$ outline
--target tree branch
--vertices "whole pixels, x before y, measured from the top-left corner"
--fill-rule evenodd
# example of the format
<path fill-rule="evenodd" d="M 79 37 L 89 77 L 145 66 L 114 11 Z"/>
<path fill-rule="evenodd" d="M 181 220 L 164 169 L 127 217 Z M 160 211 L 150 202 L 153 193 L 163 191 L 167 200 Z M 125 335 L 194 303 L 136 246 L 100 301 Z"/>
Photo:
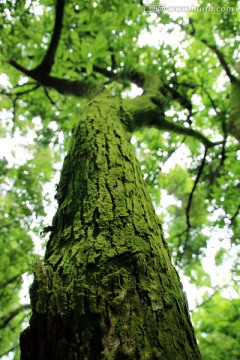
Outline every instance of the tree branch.
<path fill-rule="evenodd" d="M 223 134 L 222 148 L 221 155 L 220 168 L 224 166 L 224 162 L 226 158 L 226 153 L 225 155 L 226 149 L 226 144 L 228 135 L 226 123 L 226 115 L 224 111 L 218 109 L 218 108 L 210 94 L 203 86 L 202 88 L 203 92 L 206 94 L 214 110 L 219 117 L 221 121 L 221 125 Z"/>
<path fill-rule="evenodd" d="M 9 93 L 3 90 L 4 91 L 0 91 L 0 95 L 4 95 L 10 97 L 8 98 L 12 98 L 13 96 L 17 98 L 22 95 L 28 94 L 29 93 L 37 89 L 39 86 L 39 85 L 35 83 L 33 84 L 34 86 L 30 89 L 17 92 L 13 92 Z M 21 87 L 25 85 L 31 85 L 29 84 L 26 84 L 19 86 Z M 18 87 L 20 87 L 18 86 L 12 89 L 14 90 Z"/>
<path fill-rule="evenodd" d="M 112 79 L 116 78 L 116 74 L 110 70 L 110 71 L 106 69 L 104 69 L 96 65 L 93 65 L 93 69 L 94 71 L 103 75 L 110 79 Z M 86 71 L 86 69 L 83 70 Z"/>
<path fill-rule="evenodd" d="M 175 99 L 184 107 L 189 111 L 190 117 L 192 112 L 192 105 L 190 101 L 186 98 L 182 96 L 179 92 L 163 83 L 157 77 L 150 81 L 150 89 L 156 83 L 157 88 L 153 88 L 156 92 L 157 97 L 151 96 L 151 93 L 149 94 L 148 86 L 146 86 L 146 82 L 147 76 L 145 79 L 143 74 L 136 72 L 129 73 L 122 73 L 129 79 L 138 86 L 142 87 L 144 91 L 143 95 L 131 100 L 135 101 L 137 108 L 137 103 L 139 103 L 139 109 L 141 109 L 136 115 L 136 122 L 141 126 L 139 123 L 139 119 L 142 118 L 142 125 L 148 125 L 153 126 L 161 130 L 165 130 L 171 132 L 190 137 L 193 137 L 197 139 L 207 148 L 222 144 L 222 141 L 216 142 L 211 141 L 198 131 L 191 128 L 188 128 L 169 121 L 165 119 L 164 110 L 164 101 L 168 100 L 168 92 L 170 95 L 170 99 Z M 149 100 L 160 109 L 160 113 L 155 111 L 151 106 L 144 107 L 145 98 Z M 148 123 L 144 122 L 146 118 Z M 142 115 L 146 110 L 146 114 Z"/>
<path fill-rule="evenodd" d="M 25 304 L 27 305 L 23 305 L 12 311 L 7 315 L 0 318 L 0 329 L 2 329 L 6 327 L 11 320 L 25 309 L 29 309 L 31 308 L 30 304 Z"/>
<path fill-rule="evenodd" d="M 173 23 L 177 25 L 184 31 L 188 34 L 201 42 L 214 52 L 223 68 L 225 70 L 226 74 L 229 78 L 231 82 L 237 79 L 235 77 L 232 73 L 222 53 L 217 47 L 216 45 L 212 45 L 208 43 L 206 39 L 196 37 L 196 32 L 193 19 L 189 19 L 190 21 L 191 29 L 188 28 L 182 24 L 180 24 L 176 21 L 172 21 L 175 22 Z"/>
<path fill-rule="evenodd" d="M 208 47 L 215 53 L 218 58 L 219 61 L 226 73 L 231 82 L 237 79 L 233 76 L 227 63 L 222 52 L 218 49 L 216 45 L 210 45 L 207 41 L 206 39 L 200 39 L 200 41 Z"/>
<path fill-rule="evenodd" d="M 151 180 L 153 184 L 155 180 L 161 171 L 163 166 L 164 166 L 176 151 L 178 151 L 185 141 L 186 137 L 184 137 L 180 144 L 181 145 L 179 145 L 175 148 L 174 149 L 170 149 L 170 151 L 168 153 L 167 158 L 166 156 L 163 162 L 161 167 L 159 166 L 156 170 Z"/>
<path fill-rule="evenodd" d="M 9 64 L 26 75 L 29 76 L 43 86 L 55 89 L 60 93 L 64 95 L 71 95 L 83 98 L 92 98 L 104 90 L 104 86 L 96 84 L 87 80 L 79 81 L 74 81 L 53 77 L 49 75 L 40 73 L 37 71 L 29 71 L 13 60 L 9 60 Z M 191 128 L 187 128 L 168 121 L 163 118 L 163 114 L 164 113 L 159 114 L 152 106 L 148 106 L 146 110 L 147 113 L 144 116 L 145 120 L 148 116 L 148 124 L 143 125 L 151 125 L 162 130 L 164 130 L 196 138 L 208 148 L 209 148 L 222 143 L 223 142 L 212 142 L 199 132 Z M 160 103 L 153 97 L 149 98 L 146 91 L 146 94 L 131 100 L 132 102 L 139 103 L 139 108 L 137 112 L 137 120 L 139 120 L 139 114 L 143 113 L 145 110 L 140 108 L 144 96 L 147 96 L 148 100 L 151 100 L 153 104 L 160 108 L 162 112 L 163 112 L 163 108 L 162 103 Z M 142 87 L 144 86 L 144 75 L 137 72 L 130 72 L 128 73 L 123 73 L 123 76 L 127 76 L 129 80 Z M 190 106 L 188 101 L 187 101 L 186 105 Z M 163 92 L 165 88 L 163 85 Z"/>
<path fill-rule="evenodd" d="M 30 89 L 19 92 L 14 93 L 12 94 L 18 97 L 29 93 L 39 88 L 39 84 L 36 84 L 35 82 L 35 86 L 34 86 Z"/>
<path fill-rule="evenodd" d="M 156 123 L 156 127 L 160 129 L 186 136 L 195 138 L 198 140 L 207 148 L 213 147 L 217 145 L 222 144 L 222 141 L 217 142 L 213 142 L 211 141 L 198 131 L 191 128 L 184 127 L 182 126 L 164 119 L 159 123 L 159 127 Z"/>
<path fill-rule="evenodd" d="M 190 218 L 190 211 L 193 199 L 193 196 L 199 182 L 206 160 L 206 158 L 208 149 L 206 146 L 205 150 L 204 155 L 199 168 L 193 187 L 188 199 L 188 203 L 186 209 L 186 226 L 187 224 L 186 233 L 186 237 L 185 241 L 183 245 L 183 252 L 180 252 L 180 250 L 178 250 L 177 260 L 177 264 L 181 260 L 183 256 L 189 240 L 190 234 L 191 225 Z"/>
<path fill-rule="evenodd" d="M 56 106 L 55 102 L 53 101 L 49 94 L 47 89 L 45 88 L 44 87 L 44 92 L 49 101 L 50 101 L 51 105 Z"/>
<path fill-rule="evenodd" d="M 55 22 L 53 32 L 53 34 L 46 54 L 40 65 L 39 65 L 32 71 L 42 72 L 46 74 L 50 74 L 52 67 L 54 64 L 55 57 L 59 42 L 61 34 L 63 23 L 64 8 L 65 2 L 64 0 L 57 0 L 56 3 Z"/>
<path fill-rule="evenodd" d="M 4 356 L 8 355 L 9 353 L 17 350 L 18 348 L 18 344 L 16 344 L 16 345 L 11 347 L 11 348 L 6 351 L 2 353 L 0 353 L 0 359 Z"/>
<path fill-rule="evenodd" d="M 190 100 L 182 95 L 182 94 L 173 87 L 171 87 L 166 84 L 164 84 L 165 90 L 166 91 L 170 93 L 172 99 L 176 100 L 185 108 L 191 113 L 192 113 L 192 104 Z M 175 81 L 174 84 L 176 84 Z"/>
<path fill-rule="evenodd" d="M 201 307 L 212 300 L 212 298 L 220 292 L 220 288 L 218 288 L 212 293 L 214 294 L 211 294 L 208 298 L 204 300 L 199 304 L 195 305 L 196 309 L 197 308 Z"/>
<path fill-rule="evenodd" d="M 104 86 L 96 84 L 90 81 L 86 80 L 78 81 L 74 81 L 53 77 L 47 74 L 38 71 L 37 69 L 29 71 L 19 64 L 14 61 L 15 60 L 10 60 L 8 63 L 16 69 L 35 80 L 41 85 L 47 87 L 52 88 L 56 90 L 60 93 L 64 95 L 71 95 L 83 98 L 88 98 L 90 99 L 100 93 L 104 90 Z"/>
<path fill-rule="evenodd" d="M 56 90 L 60 93 L 65 95 L 71 95 L 84 98 L 91 98 L 104 90 L 104 87 L 95 84 L 89 81 L 71 81 L 66 79 L 62 79 L 50 76 L 51 69 L 54 63 L 55 56 L 60 38 L 63 20 L 64 8 L 64 0 L 58 0 L 56 7 L 56 12 L 54 29 L 52 38 L 47 52 L 41 64 L 32 70 L 28 70 L 13 60 L 10 60 L 8 63 L 16 69 L 35 80 L 40 84 L 46 87 L 52 88 Z M 111 73 L 105 72 L 105 75 L 108 76 L 112 75 Z"/>
<path fill-rule="evenodd" d="M 24 272 L 23 270 L 21 273 L 16 275 L 12 277 L 6 281 L 2 283 L 0 283 L 0 287 L 3 289 L 4 288 L 10 284 L 14 283 L 15 281 L 16 280 L 22 276 Z"/>

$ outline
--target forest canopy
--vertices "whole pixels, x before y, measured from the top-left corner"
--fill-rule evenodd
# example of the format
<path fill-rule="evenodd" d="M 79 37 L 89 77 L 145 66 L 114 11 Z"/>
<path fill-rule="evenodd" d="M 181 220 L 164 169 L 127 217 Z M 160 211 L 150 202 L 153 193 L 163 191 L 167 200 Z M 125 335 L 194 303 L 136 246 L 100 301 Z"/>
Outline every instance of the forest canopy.
<path fill-rule="evenodd" d="M 136 98 L 142 108 L 137 127 L 133 129 L 132 140 L 141 168 L 157 213 L 162 224 L 173 262 L 183 279 L 189 299 L 192 317 L 203 358 L 207 360 L 237 359 L 239 348 L 239 282 L 240 278 L 239 255 L 239 240 L 240 132 L 240 69 L 239 2 L 220 0 L 211 3 L 198 0 L 198 11 L 192 7 L 189 11 L 167 11 L 168 1 L 164 1 L 165 10 L 156 2 L 100 0 L 79 2 L 67 1 L 63 10 L 60 1 L 40 0 L 36 1 L 1 1 L 0 6 L 0 70 L 1 157 L 0 162 L 1 193 L 0 198 L 0 285 L 0 358 L 7 359 L 19 359 L 19 334 L 27 325 L 31 311 L 28 298 L 21 297 L 23 284 L 31 276 L 35 264 L 43 256 L 56 203 L 54 197 L 64 156 L 68 150 L 72 129 L 79 119 L 80 111 L 96 92 L 107 89 L 111 95 L 125 99 Z M 207 11 L 206 6 L 212 6 L 214 11 Z M 152 108 L 147 108 L 150 97 Z M 155 84 L 160 88 L 160 96 Z"/>

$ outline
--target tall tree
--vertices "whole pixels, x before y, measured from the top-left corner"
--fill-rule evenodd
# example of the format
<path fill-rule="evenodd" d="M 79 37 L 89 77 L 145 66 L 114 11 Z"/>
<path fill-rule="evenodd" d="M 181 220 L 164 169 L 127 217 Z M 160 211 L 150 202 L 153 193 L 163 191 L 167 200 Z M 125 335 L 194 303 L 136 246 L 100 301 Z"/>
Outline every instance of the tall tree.
<path fill-rule="evenodd" d="M 113 1 L 86 2 L 76 5 L 70 1 L 64 6 L 64 0 L 57 0 L 55 10 L 48 1 L 29 4 L 4 4 L 4 31 L 11 34 L 11 40 L 3 42 L 4 68 L 13 84 L 17 79 L 18 85 L 10 92 L 3 91 L 7 107 L 13 106 L 13 129 L 18 131 L 22 115 L 41 116 L 41 128 L 38 132 L 38 162 L 31 159 L 13 174 L 14 184 L 26 187 L 26 181 L 35 181 L 38 191 L 21 200 L 22 212 L 43 212 L 39 207 L 41 188 L 37 184 L 41 179 L 41 164 L 35 175 L 30 168 L 36 168 L 36 163 L 43 163 L 50 154 L 48 145 L 54 136 L 50 120 L 52 116 L 58 120 L 60 129 L 67 131 L 74 125 L 56 194 L 58 208 L 52 224 L 42 231 L 51 233 L 43 262 L 37 261 L 34 266 L 35 279 L 31 291 L 32 314 L 29 327 L 21 334 L 21 359 L 90 359 L 94 357 L 108 359 L 161 359 L 196 359 L 201 358 L 190 321 L 185 297 L 177 274 L 171 262 L 168 247 L 163 237 L 158 217 L 155 213 L 130 141 L 131 135 L 140 129 L 157 128 L 158 132 L 150 133 L 148 147 L 154 157 L 163 142 L 158 131 L 168 132 L 173 148 L 167 148 L 167 159 L 185 141 L 194 156 L 195 179 L 187 172 L 177 168 L 165 178 L 159 175 L 159 167 L 147 158 L 147 163 L 153 167 L 147 170 L 144 151 L 141 158 L 154 186 L 165 180 L 166 186 L 184 206 L 180 217 L 176 206 L 172 212 L 174 219 L 170 228 L 172 256 L 189 273 L 195 271 L 201 261 L 201 248 L 206 245 L 206 237 L 201 232 L 208 221 L 204 201 L 215 197 L 216 204 L 224 202 L 224 212 L 235 229 L 240 205 L 232 204 L 217 189 L 218 182 L 223 187 L 227 181 L 229 193 L 236 186 L 238 166 L 232 167 L 231 182 L 226 177 L 226 164 L 232 161 L 227 154 L 238 149 L 235 141 L 229 137 L 229 132 L 238 139 L 238 118 L 237 91 L 239 87 L 239 78 L 234 66 L 236 42 L 232 48 L 229 44 L 221 51 L 210 35 L 206 40 L 197 15 L 193 14 L 189 23 L 171 19 L 165 12 L 159 18 L 170 33 L 177 26 L 188 35 L 187 71 L 173 59 L 179 53 L 169 45 L 154 50 L 136 43 L 141 31 L 146 27 L 148 14 L 137 2 L 124 2 L 119 13 L 119 5 Z M 228 90 L 231 94 L 228 106 L 227 91 L 219 99 L 211 87 L 223 70 L 229 79 Z M 142 95 L 133 99 L 123 98 L 120 94 L 132 83 L 143 89 Z M 204 135 L 205 119 L 214 121 L 210 134 L 215 141 Z M 14 213 L 16 226 L 29 220 L 23 215 Z M 206 113 L 201 108 L 201 102 L 207 104 Z M 57 159 L 56 154 L 48 157 L 50 162 Z M 9 173 L 9 169 L 3 161 L 3 170 Z M 199 46 L 201 51 L 196 59 L 195 52 Z M 212 77 L 205 77 L 209 70 L 214 73 Z M 204 63 L 203 58 L 207 54 L 210 60 Z M 148 141 L 142 134 L 142 145 Z M 209 16 L 215 27 L 216 18 Z M 231 21 L 237 23 L 236 12 Z M 55 13 L 54 27 L 50 20 Z M 24 197 L 16 188 L 17 197 Z M 8 228 L 8 223 L 3 224 L 4 231 Z M 202 99 L 196 106 L 196 97 Z M 28 252 L 32 244 L 28 241 Z M 20 314 L 20 308 L 13 313 Z M 233 243 L 239 240 L 233 237 Z"/>

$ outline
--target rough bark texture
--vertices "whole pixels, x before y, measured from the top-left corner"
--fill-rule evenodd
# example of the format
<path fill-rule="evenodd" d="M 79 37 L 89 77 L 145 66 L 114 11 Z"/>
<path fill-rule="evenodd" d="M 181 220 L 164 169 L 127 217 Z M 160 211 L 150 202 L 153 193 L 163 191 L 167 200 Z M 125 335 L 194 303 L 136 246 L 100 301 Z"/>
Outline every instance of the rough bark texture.
<path fill-rule="evenodd" d="M 90 103 L 81 115 L 80 121 L 73 131 L 71 147 L 65 160 L 57 193 L 59 207 L 53 223 L 53 230 L 48 244 L 44 265 L 36 263 L 35 280 L 31 290 L 31 299 L 33 310 L 30 327 L 21 334 L 21 360 L 29 360 L 128 359 L 157 359 L 172 360 L 201 359 L 188 313 L 186 302 L 178 275 L 171 263 L 167 247 L 162 235 L 161 228 L 142 178 L 141 172 L 130 143 L 130 136 L 123 124 L 127 124 L 127 117 L 120 101 L 102 95 Z"/>

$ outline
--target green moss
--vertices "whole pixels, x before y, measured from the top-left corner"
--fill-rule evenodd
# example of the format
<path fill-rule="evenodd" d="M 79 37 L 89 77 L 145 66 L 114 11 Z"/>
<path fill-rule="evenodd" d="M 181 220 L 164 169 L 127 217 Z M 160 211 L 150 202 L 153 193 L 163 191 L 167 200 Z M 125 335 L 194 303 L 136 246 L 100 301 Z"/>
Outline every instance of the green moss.
<path fill-rule="evenodd" d="M 74 345 L 73 353 L 78 354 L 78 358 L 127 359 L 175 359 L 179 355 L 183 359 L 200 359 L 199 355 L 181 291 L 180 282 L 171 263 L 158 221 L 142 178 L 142 175 L 125 127 L 129 120 L 130 102 L 127 109 L 117 100 L 101 96 L 89 104 L 81 115 L 80 121 L 73 131 L 73 138 L 68 155 L 65 160 L 57 195 L 59 206 L 56 231 L 51 235 L 45 260 L 46 265 L 40 265 L 35 272 L 35 280 L 32 293 L 32 301 L 34 305 L 34 316 L 40 312 L 46 315 L 44 319 L 54 334 L 61 333 L 61 338 L 68 338 L 69 348 Z M 186 357 L 189 346 L 194 349 L 194 356 Z M 143 106 L 153 107 L 154 112 L 156 107 L 148 101 Z M 179 336 L 185 340 L 179 345 L 178 340 Z M 156 86 L 152 84 L 152 93 L 156 90 Z M 36 321 L 33 315 L 31 327 Z M 48 281 L 43 275 L 49 273 Z"/>

